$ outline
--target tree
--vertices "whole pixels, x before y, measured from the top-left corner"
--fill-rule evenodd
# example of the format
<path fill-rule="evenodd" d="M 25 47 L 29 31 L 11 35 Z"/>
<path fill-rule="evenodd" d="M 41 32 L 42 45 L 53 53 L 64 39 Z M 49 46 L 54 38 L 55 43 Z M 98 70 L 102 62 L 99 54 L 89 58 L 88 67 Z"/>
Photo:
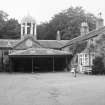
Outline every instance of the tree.
<path fill-rule="evenodd" d="M 50 23 L 44 23 L 40 25 L 38 25 L 37 29 L 38 39 L 49 40 L 51 40 L 55 39 L 54 32 L 55 32 L 54 29 Z"/>
<path fill-rule="evenodd" d="M 1 10 L 0 11 L 0 38 L 3 39 L 16 39 L 20 37 L 20 25 L 17 20 L 13 19 L 8 19 L 8 14 L 5 12 Z"/>
<path fill-rule="evenodd" d="M 105 74 L 105 68 L 103 62 L 103 58 L 98 56 L 93 60 L 92 73 L 93 74 Z"/>
<path fill-rule="evenodd" d="M 103 62 L 105 67 L 105 34 L 102 35 L 98 36 L 95 40 L 95 47 L 96 57 L 99 56 L 103 58 Z"/>
<path fill-rule="evenodd" d="M 95 22 L 96 18 L 93 14 L 89 13 L 85 13 L 85 10 L 81 7 L 77 7 L 75 8 L 71 7 L 55 15 L 52 18 L 47 24 L 44 24 L 44 26 L 45 27 L 41 27 L 41 25 L 43 26 L 43 24 L 41 24 L 40 26 L 38 31 L 39 31 L 38 35 L 40 36 L 44 36 L 42 35 L 44 34 L 44 35 L 46 38 L 47 39 L 51 38 L 56 39 L 56 33 L 59 29 L 61 33 L 61 38 L 65 40 L 66 39 L 71 39 L 80 35 L 80 30 L 81 24 L 83 21 L 87 21 L 89 25 L 89 29 L 90 31 L 94 29 L 95 29 Z M 46 34 L 43 33 L 43 32 L 44 31 Z M 41 30 L 44 30 L 42 32 L 41 31 Z M 40 28 L 42 29 L 40 30 Z"/>
<path fill-rule="evenodd" d="M 70 48 L 69 48 L 73 55 L 78 54 L 76 53 L 80 53 L 86 48 L 87 44 L 87 41 L 80 43 L 73 44 L 75 45 L 70 46 Z"/>
<path fill-rule="evenodd" d="M 4 38 L 8 39 L 6 38 L 11 39 L 15 39 L 20 38 L 20 32 L 21 28 L 20 30 L 20 25 L 17 20 L 13 19 L 8 19 L 10 20 L 6 21 L 5 26 L 2 28 L 1 32 L 2 34 L 2 38 L 6 39 Z"/>
<path fill-rule="evenodd" d="M 4 26 L 6 21 L 8 20 L 8 14 L 5 12 L 1 10 L 0 11 L 0 32 Z"/>
<path fill-rule="evenodd" d="M 82 52 L 86 47 L 87 45 L 87 41 L 85 41 L 85 42 L 73 44 L 73 45 L 69 47 L 69 49 L 72 53 L 72 58 L 70 63 L 71 67 L 76 64 L 77 66 L 78 58 L 77 54 Z"/>
<path fill-rule="evenodd" d="M 101 56 L 105 57 L 105 46 L 104 48 L 105 44 L 105 34 L 102 35 L 96 38 L 98 39 L 95 40 L 96 46 L 96 52 Z"/>

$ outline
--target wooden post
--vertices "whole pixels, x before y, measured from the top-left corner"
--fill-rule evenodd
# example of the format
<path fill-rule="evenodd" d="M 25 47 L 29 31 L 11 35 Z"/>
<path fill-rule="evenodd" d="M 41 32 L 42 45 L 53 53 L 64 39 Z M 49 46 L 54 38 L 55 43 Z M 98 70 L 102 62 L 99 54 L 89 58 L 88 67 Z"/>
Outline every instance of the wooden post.
<path fill-rule="evenodd" d="M 13 67 L 12 63 L 12 60 L 9 56 L 9 72 L 12 72 L 13 68 L 12 65 Z"/>
<path fill-rule="evenodd" d="M 32 59 L 32 73 L 34 73 L 33 61 L 33 56 Z"/>
<path fill-rule="evenodd" d="M 2 51 L 2 56 L 1 60 L 2 66 L 2 71 L 4 71 L 4 67 L 3 60 L 3 48 Z"/>
<path fill-rule="evenodd" d="M 53 58 L 53 73 L 55 68 L 54 67 L 55 64 L 54 59 L 54 55 Z"/>
<path fill-rule="evenodd" d="M 74 68 L 74 77 L 76 77 L 76 68 Z"/>
<path fill-rule="evenodd" d="M 66 68 L 65 72 L 69 71 L 68 70 L 68 60 L 66 55 Z"/>

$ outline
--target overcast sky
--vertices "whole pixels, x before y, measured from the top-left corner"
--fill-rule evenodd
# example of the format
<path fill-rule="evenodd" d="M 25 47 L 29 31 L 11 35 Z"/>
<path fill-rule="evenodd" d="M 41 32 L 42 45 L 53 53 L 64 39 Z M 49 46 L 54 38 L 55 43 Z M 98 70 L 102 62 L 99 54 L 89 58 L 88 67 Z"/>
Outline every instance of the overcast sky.
<path fill-rule="evenodd" d="M 71 6 L 75 7 L 77 6 L 81 6 L 88 12 L 90 12 L 96 15 L 100 12 L 102 12 L 102 15 L 105 20 L 105 0 L 0 0 L 0 10 L 2 10 L 6 12 L 10 15 L 10 17 L 18 19 L 20 21 L 22 18 L 23 17 L 29 13 L 30 13 L 30 15 L 34 17 L 36 19 L 37 23 L 38 23 L 42 22 L 47 21 L 52 18 L 54 14 L 58 13 L 63 10 L 69 8 Z"/>

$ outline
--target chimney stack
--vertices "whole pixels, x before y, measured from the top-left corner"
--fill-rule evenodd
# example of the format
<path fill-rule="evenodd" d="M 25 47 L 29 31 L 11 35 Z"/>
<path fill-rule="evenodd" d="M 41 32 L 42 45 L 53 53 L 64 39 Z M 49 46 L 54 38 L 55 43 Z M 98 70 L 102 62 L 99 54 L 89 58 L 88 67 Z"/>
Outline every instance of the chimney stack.
<path fill-rule="evenodd" d="M 102 28 L 104 25 L 104 21 L 102 17 L 102 15 L 103 14 L 99 13 L 97 18 L 96 21 L 96 29 Z"/>
<path fill-rule="evenodd" d="M 89 27 L 87 23 L 88 22 L 82 22 L 81 25 L 81 30 L 80 28 L 81 36 L 82 36 L 86 35 L 89 31 Z"/>
<path fill-rule="evenodd" d="M 58 29 L 57 34 L 56 40 L 61 40 L 61 35 L 59 30 Z"/>

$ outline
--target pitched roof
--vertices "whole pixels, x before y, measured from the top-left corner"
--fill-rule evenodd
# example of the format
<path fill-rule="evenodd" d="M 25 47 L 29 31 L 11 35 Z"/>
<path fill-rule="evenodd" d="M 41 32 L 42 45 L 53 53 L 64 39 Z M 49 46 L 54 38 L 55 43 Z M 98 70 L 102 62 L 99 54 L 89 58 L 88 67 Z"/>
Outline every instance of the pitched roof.
<path fill-rule="evenodd" d="M 34 46 L 37 47 L 42 47 L 38 41 L 37 41 L 32 37 L 28 37 L 24 38 L 24 39 L 19 41 L 16 45 L 13 46 L 13 49 L 18 49 L 23 50 L 21 49 L 26 49 L 33 46 L 34 48 Z M 33 44 L 30 46 L 28 46 L 24 43 L 28 41 L 29 41 Z"/>
<path fill-rule="evenodd" d="M 14 45 L 18 43 L 20 41 L 18 40 L 10 40 L 4 39 L 0 39 L 0 48 L 12 48 L 13 46 Z"/>
<path fill-rule="evenodd" d="M 30 48 L 26 50 L 23 50 L 15 51 L 8 55 L 13 56 L 26 55 L 26 56 L 35 55 L 71 55 L 71 53 L 70 52 L 57 50 L 44 48 Z"/>
<path fill-rule="evenodd" d="M 70 41 L 69 40 L 60 40 L 59 42 L 58 40 L 35 40 L 36 43 L 38 43 L 40 46 L 42 46 L 42 49 L 44 47 L 44 48 L 51 48 L 52 49 L 53 48 L 53 49 L 58 49 L 60 48 Z M 0 39 L 0 48 L 12 48 L 18 45 L 24 41 L 24 40 L 7 40 L 7 39 Z M 33 38 L 32 40 L 34 40 Z M 25 40 L 27 40 L 25 39 Z"/>
<path fill-rule="evenodd" d="M 101 34 L 105 34 L 105 26 L 99 29 L 94 30 L 90 32 L 84 36 L 80 36 L 72 39 L 73 40 L 69 40 L 68 44 L 67 42 L 63 47 L 60 48 L 63 48 L 74 44 L 82 41 L 87 40 L 91 38 L 95 37 Z"/>
<path fill-rule="evenodd" d="M 69 40 L 59 40 L 61 41 L 55 40 L 37 40 L 40 44 L 41 45 L 45 48 L 53 48 L 57 49 L 58 47 L 58 49 L 65 45 L 65 44 L 69 42 Z"/>

